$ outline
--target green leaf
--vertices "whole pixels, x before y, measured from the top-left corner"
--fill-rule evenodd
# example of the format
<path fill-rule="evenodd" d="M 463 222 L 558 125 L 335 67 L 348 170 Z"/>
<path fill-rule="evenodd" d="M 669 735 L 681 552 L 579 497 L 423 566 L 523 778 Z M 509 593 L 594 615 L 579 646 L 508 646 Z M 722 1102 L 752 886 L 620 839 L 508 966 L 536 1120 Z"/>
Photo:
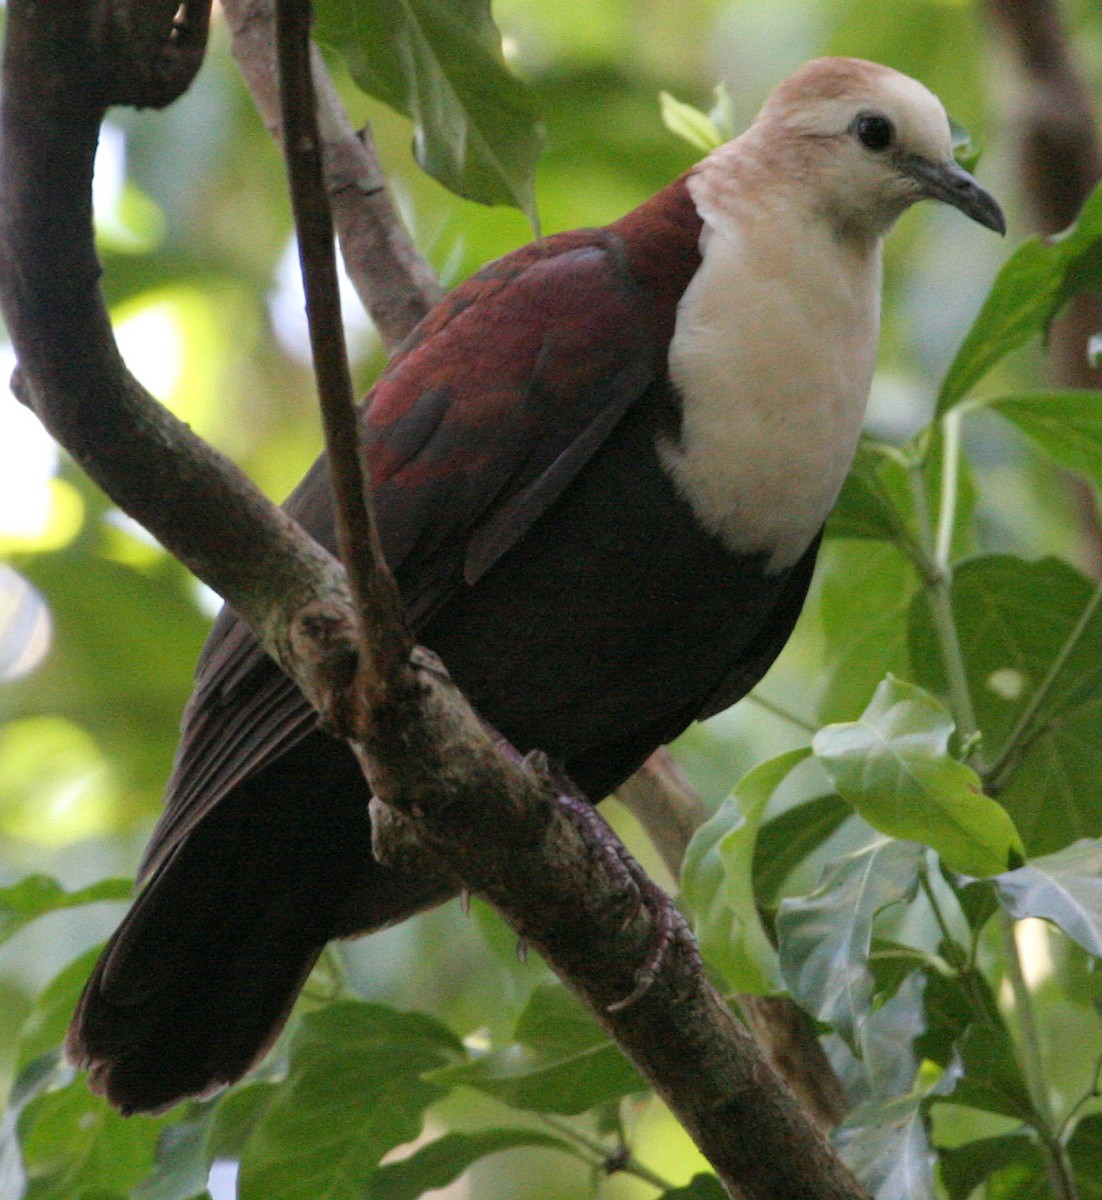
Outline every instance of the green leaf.
<path fill-rule="evenodd" d="M 575 1115 L 647 1088 L 620 1050 L 562 985 L 546 985 L 536 989 L 517 1026 L 515 1043 L 489 1052 L 473 1060 L 432 1072 L 427 1079 L 449 1087 L 467 1085 L 523 1110 Z"/>
<path fill-rule="evenodd" d="M 820 562 L 820 615 L 826 639 L 824 685 L 817 713 L 823 723 L 850 719 L 862 710 L 881 679 L 891 672 L 909 676 L 907 619 L 918 584 L 917 571 L 894 544 L 846 541 L 829 543 Z"/>
<path fill-rule="evenodd" d="M 875 1200 L 935 1200 L 934 1173 L 935 1156 L 929 1144 L 922 1109 L 924 1096 L 911 1094 L 886 1103 L 880 1101 L 865 1105 L 850 1115 L 834 1134 L 834 1142 L 842 1157 Z"/>
<path fill-rule="evenodd" d="M 1003 1030 L 1005 1026 L 990 985 L 980 970 L 973 966 L 967 966 L 958 973 L 946 974 L 936 971 L 929 971 L 923 998 L 925 1029 L 916 1040 L 915 1049 L 920 1056 L 947 1068 L 952 1061 L 957 1045 L 970 1027 L 978 1022 Z"/>
<path fill-rule="evenodd" d="M 212 1109 L 198 1109 L 198 1114 L 168 1126 L 163 1130 L 157 1143 L 154 1169 L 131 1193 L 130 1200 L 190 1200 L 204 1194 L 212 1160 L 207 1151 L 207 1136 L 212 1116 Z"/>
<path fill-rule="evenodd" d="M 1079 1200 L 1102 1200 L 1102 1114 L 1092 1113 L 1078 1122 L 1068 1143 L 1068 1150 L 1079 1191 Z"/>
<path fill-rule="evenodd" d="M 500 37 L 491 17 L 489 0 L 320 0 L 315 6 L 317 38 L 343 53 L 353 78 L 362 89 L 413 119 L 416 159 L 429 174 L 460 196 L 483 203 L 516 205 L 535 223 L 534 168 L 544 143 L 543 129 L 529 90 L 507 69 L 502 56 Z"/>
<path fill-rule="evenodd" d="M 18 1128 L 28 1182 L 25 1200 L 69 1200 L 99 1191 L 126 1196 L 152 1169 L 157 1141 L 168 1119 L 128 1121 L 120 1116 L 100 1097 L 91 1094 L 83 1077 L 66 1086 L 36 1097 L 19 1115 Z"/>
<path fill-rule="evenodd" d="M 421 1075 L 463 1057 L 463 1047 L 442 1024 L 422 1015 L 398 1012 L 378 1005 L 346 1001 L 306 1014 L 290 1039 L 288 1078 L 277 1086 L 243 1148 L 238 1185 L 239 1200 L 299 1200 L 306 1194 L 313 1200 L 350 1200 L 359 1195 L 384 1154 L 419 1135 L 425 1108 L 444 1093 L 438 1085 L 426 1082 Z"/>
<path fill-rule="evenodd" d="M 0 889 L 0 944 L 4 943 L 37 918 L 59 910 L 104 901 L 129 900 L 133 892 L 133 881 L 126 879 L 107 879 L 74 892 L 68 892 L 53 878 L 43 875 L 31 875 L 12 886 Z"/>
<path fill-rule="evenodd" d="M 1038 1121 L 1027 1086 L 1020 1072 L 1015 1048 L 1004 1026 L 977 1024 L 967 1030 L 956 1048 L 964 1070 L 954 1087 L 944 1098 L 956 1103 L 1017 1119 L 1033 1126 Z"/>
<path fill-rule="evenodd" d="M 873 978 L 868 963 L 874 920 L 886 908 L 914 897 L 923 848 L 915 843 L 880 839 L 828 867 L 818 888 L 808 896 L 782 900 L 776 923 L 781 970 L 794 998 L 820 1020 L 832 1026 L 852 1047 L 856 1045 L 860 1027 L 872 1008 Z"/>
<path fill-rule="evenodd" d="M 1042 451 L 1059 465 L 1085 476 L 1095 487 L 1102 488 L 1102 392 L 1081 390 L 1021 394 L 996 398 L 986 402 L 986 406 L 992 408 L 1012 423 Z"/>
<path fill-rule="evenodd" d="M 906 531 L 905 514 L 911 509 L 906 473 L 897 450 L 864 437 L 860 442 L 849 474 L 827 524 L 827 537 L 888 540 L 898 540 Z"/>
<path fill-rule="evenodd" d="M 1033 859 L 1025 866 L 996 877 L 994 881 L 1004 905 L 1014 918 L 1038 917 L 1050 921 L 1095 957 L 1102 957 L 1102 840 L 1083 839 L 1054 854 Z"/>
<path fill-rule="evenodd" d="M 1013 1171 L 1016 1177 L 1046 1179 L 1044 1161 L 1034 1138 L 1026 1131 L 1016 1130 L 999 1136 L 980 1139 L 958 1147 L 942 1149 L 940 1153 L 940 1169 L 942 1181 L 951 1200 L 969 1200 L 976 1188 L 990 1178 L 1003 1172 Z"/>
<path fill-rule="evenodd" d="M 868 1100 L 884 1103 L 912 1091 L 920 1065 L 912 1045 L 926 1029 L 923 997 L 927 982 L 926 973 L 913 970 L 903 981 L 894 995 L 872 1011 L 860 1026 L 858 1038 L 863 1069 L 863 1083 L 868 1087 Z"/>
<path fill-rule="evenodd" d="M 781 978 L 775 953 L 758 918 L 754 892 L 753 869 L 756 837 L 766 806 L 778 787 L 811 752 L 802 748 L 762 764 L 747 773 L 712 818 L 696 831 L 686 852 L 682 873 L 682 892 L 694 912 L 696 929 L 703 953 L 738 991 L 762 994 L 778 990 Z"/>
<path fill-rule="evenodd" d="M 995 759 L 1067 641 L 1094 592 L 1092 583 L 1069 565 L 1052 557 L 1030 562 L 1007 555 L 989 555 L 963 562 L 953 575 L 952 608 L 965 658 L 965 669 L 988 762 Z M 1041 733 L 998 795 L 1011 815 L 1031 856 L 1055 851 L 1077 838 L 1102 836 L 1102 775 L 1098 770 L 1097 746 L 1102 742 L 1102 675 L 1097 648 L 1102 642 L 1102 612 L 1091 623 L 1036 716 Z M 935 691 L 945 687 L 934 632 L 926 604 L 915 602 L 911 632 L 912 660 L 918 682 Z"/>
<path fill-rule="evenodd" d="M 363 1192 L 363 1200 L 415 1200 L 429 1190 L 442 1188 L 451 1183 L 476 1162 L 489 1155 L 513 1148 L 534 1147 L 558 1150 L 576 1157 L 581 1157 L 571 1144 L 549 1134 L 533 1130 L 505 1129 L 482 1130 L 476 1133 L 450 1133 L 420 1147 L 405 1159 L 379 1167 Z"/>
<path fill-rule="evenodd" d="M 958 403 L 999 360 L 1044 330 L 1065 301 L 1077 291 L 1085 289 L 1096 275 L 1096 244 L 1102 236 L 1102 189 L 1096 189 L 1085 203 L 1076 223 L 1067 232 L 1052 238 L 1033 237 L 1023 242 L 999 273 L 980 312 L 953 361 L 943 383 L 937 406 L 938 417 Z"/>
<path fill-rule="evenodd" d="M 828 521 L 826 534 L 831 538 L 872 539 L 891 541 L 912 559 L 923 553 L 919 532 L 927 518 L 918 519 L 915 512 L 915 495 L 912 476 L 915 471 L 922 473 L 932 506 L 937 505 L 944 476 L 944 431 L 938 425 L 928 428 L 908 445 L 902 448 L 863 438 L 839 500 Z M 957 463 L 957 487 L 953 549 L 959 555 L 971 547 L 976 503 L 976 487 L 966 459 Z"/>
<path fill-rule="evenodd" d="M 42 1055 L 56 1051 L 61 1044 L 81 993 L 102 948 L 96 945 L 62 969 L 37 997 L 19 1033 L 17 1052 L 17 1069 L 21 1070 Z"/>
<path fill-rule="evenodd" d="M 207 1153 L 210 1160 L 240 1158 L 253 1131 L 277 1095 L 280 1086 L 265 1080 L 235 1087 L 221 1097 L 215 1106 L 207 1135 Z"/>
<path fill-rule="evenodd" d="M 760 826 L 755 846 L 753 867 L 755 892 L 760 905 L 776 906 L 781 888 L 789 874 L 836 831 L 852 814 L 852 808 L 837 796 L 822 796 L 794 806 Z"/>
<path fill-rule="evenodd" d="M 671 132 L 703 152 L 708 153 L 720 145 L 724 139 L 712 118 L 698 109 L 673 97 L 670 93 L 663 91 L 659 93 L 662 122 Z"/>
<path fill-rule="evenodd" d="M 948 746 L 954 727 L 947 711 L 932 697 L 915 686 L 890 677 L 880 685 L 859 721 L 823 727 L 813 740 L 813 749 L 839 792 L 872 826 L 894 837 L 919 841 L 934 848 L 948 866 L 965 874 L 983 876 L 998 873 L 1024 857 L 1024 848 L 1008 814 L 998 803 L 984 795 L 976 773 L 950 756 Z"/>

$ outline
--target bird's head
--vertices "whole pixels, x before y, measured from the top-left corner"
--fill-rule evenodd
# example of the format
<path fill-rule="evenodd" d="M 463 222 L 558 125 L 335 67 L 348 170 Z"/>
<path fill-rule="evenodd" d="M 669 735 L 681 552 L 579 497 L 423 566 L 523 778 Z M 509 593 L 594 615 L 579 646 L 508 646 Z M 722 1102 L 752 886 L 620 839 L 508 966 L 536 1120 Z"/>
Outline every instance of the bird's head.
<path fill-rule="evenodd" d="M 882 236 L 905 209 L 918 200 L 929 198 L 946 202 L 989 229 L 1005 234 L 1005 219 L 998 203 L 953 157 L 950 124 L 942 104 L 926 87 L 898 71 L 862 60 L 843 58 L 816 58 L 776 87 L 746 137 L 803 187 L 813 203 L 841 228 L 869 236 Z"/>

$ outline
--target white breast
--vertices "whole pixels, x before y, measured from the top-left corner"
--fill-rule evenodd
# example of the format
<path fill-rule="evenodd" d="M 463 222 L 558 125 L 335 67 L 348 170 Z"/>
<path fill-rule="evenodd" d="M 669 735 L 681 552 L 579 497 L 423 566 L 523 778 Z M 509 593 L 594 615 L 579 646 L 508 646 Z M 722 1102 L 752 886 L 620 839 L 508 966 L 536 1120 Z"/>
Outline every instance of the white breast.
<path fill-rule="evenodd" d="M 684 402 L 681 441 L 663 446 L 663 463 L 701 521 L 737 553 L 765 553 L 770 572 L 790 566 L 805 550 L 833 506 L 855 453 L 871 380 L 878 336 L 880 291 L 880 246 L 846 247 L 815 222 L 786 228 L 774 221 L 748 229 L 713 218 L 702 236 L 703 264 L 681 300 L 669 357 L 670 375 Z"/>

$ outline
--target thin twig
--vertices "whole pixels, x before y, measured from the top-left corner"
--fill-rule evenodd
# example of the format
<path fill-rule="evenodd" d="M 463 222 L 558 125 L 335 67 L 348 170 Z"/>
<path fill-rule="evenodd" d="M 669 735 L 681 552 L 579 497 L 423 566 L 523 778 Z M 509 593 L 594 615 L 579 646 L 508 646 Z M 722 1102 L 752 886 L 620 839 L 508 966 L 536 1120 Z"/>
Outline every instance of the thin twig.
<path fill-rule="evenodd" d="M 360 685 L 372 705 L 388 694 L 398 672 L 407 665 L 413 642 L 405 623 L 398 591 L 384 558 L 361 458 L 355 401 L 341 317 L 331 214 L 325 192 L 320 143 L 311 73 L 310 4 L 304 0 L 276 0 L 277 40 L 284 142 L 305 292 L 308 321 L 334 496 L 337 538 L 364 639 Z"/>
<path fill-rule="evenodd" d="M 369 128 L 356 133 L 319 52 L 312 47 L 311 58 L 326 185 L 346 269 L 385 346 L 392 351 L 445 292 L 405 229 L 379 161 Z M 263 121 L 277 141 L 282 141 L 282 123 L 275 58 L 275 25 L 273 0 L 223 0 L 222 4 L 232 36 L 232 51 Z"/>

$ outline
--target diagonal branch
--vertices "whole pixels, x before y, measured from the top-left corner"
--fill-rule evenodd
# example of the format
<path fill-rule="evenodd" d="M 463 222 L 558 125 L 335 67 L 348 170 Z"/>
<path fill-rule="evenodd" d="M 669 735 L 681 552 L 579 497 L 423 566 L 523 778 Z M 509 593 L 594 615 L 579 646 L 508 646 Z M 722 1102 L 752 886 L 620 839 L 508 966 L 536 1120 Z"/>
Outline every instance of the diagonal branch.
<path fill-rule="evenodd" d="M 143 76 L 117 67 L 126 57 L 99 35 L 97 0 L 72 0 L 65 5 L 13 0 L 8 4 L 0 137 L 0 301 L 20 363 L 22 395 L 52 432 L 115 500 L 233 605 L 316 707 L 362 750 L 366 773 L 390 823 L 416 835 L 414 851 L 442 859 L 471 890 L 488 898 L 574 989 L 686 1126 L 732 1193 L 754 1200 L 853 1200 L 864 1195 L 761 1060 L 751 1040 L 704 978 L 690 944 L 674 937 L 646 989 L 627 1007 L 616 1003 L 635 990 L 637 965 L 649 962 L 657 933 L 652 907 L 625 893 L 624 858 L 597 852 L 540 774 L 503 759 L 488 732 L 439 668 L 420 652 L 371 712 L 348 700 L 357 653 L 357 623 L 342 569 L 229 464 L 159 406 L 126 371 L 114 341 L 101 293 L 92 238 L 90 191 L 95 144 L 105 105 L 114 102 L 110 63 L 122 97 L 134 95 Z M 129 14 L 141 13 L 149 0 L 131 0 Z"/>
<path fill-rule="evenodd" d="M 355 400 L 341 316 L 331 213 L 325 193 L 321 148 L 311 70 L 310 5 L 299 0 L 276 0 L 276 17 L 283 138 L 304 284 L 309 329 L 334 497 L 337 540 L 359 620 L 362 640 L 357 685 L 371 705 L 384 701 L 400 673 L 406 670 L 413 643 L 405 623 L 397 587 L 385 561 L 361 458 Z"/>
<path fill-rule="evenodd" d="M 398 344 L 445 292 L 404 228 L 377 157 L 369 127 L 356 134 L 318 50 L 312 50 L 311 58 L 328 192 L 345 265 L 362 302 L 389 351 Z M 283 141 L 276 60 L 273 0 L 224 0 L 222 5 L 233 36 L 232 51 L 264 123 L 277 141 Z"/>

